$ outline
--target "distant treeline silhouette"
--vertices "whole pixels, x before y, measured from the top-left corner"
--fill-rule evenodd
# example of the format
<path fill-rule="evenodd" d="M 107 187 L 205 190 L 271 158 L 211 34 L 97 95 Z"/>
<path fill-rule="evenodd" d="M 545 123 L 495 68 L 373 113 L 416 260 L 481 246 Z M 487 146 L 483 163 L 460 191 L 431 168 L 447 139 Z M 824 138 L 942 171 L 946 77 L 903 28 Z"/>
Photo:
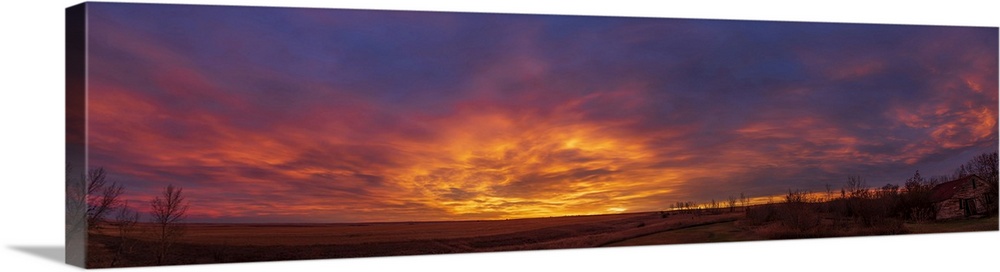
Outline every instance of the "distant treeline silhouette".
<path fill-rule="evenodd" d="M 934 220 L 938 210 L 932 198 L 933 190 L 936 185 L 974 175 L 983 179 L 989 186 L 989 190 L 977 197 L 976 202 L 981 203 L 987 209 L 983 214 L 995 216 L 997 212 L 998 177 L 997 179 L 997 151 L 978 155 L 956 169 L 952 175 L 944 175 L 926 178 L 917 171 L 900 186 L 896 184 L 888 183 L 880 187 L 870 187 L 861 175 L 849 175 L 838 196 L 834 196 L 831 186 L 826 185 L 826 198 L 818 197 L 810 192 L 790 189 L 781 202 L 747 206 L 744 223 L 746 227 L 755 229 L 773 239 L 895 234 L 908 233 L 903 222 L 917 222 Z"/>

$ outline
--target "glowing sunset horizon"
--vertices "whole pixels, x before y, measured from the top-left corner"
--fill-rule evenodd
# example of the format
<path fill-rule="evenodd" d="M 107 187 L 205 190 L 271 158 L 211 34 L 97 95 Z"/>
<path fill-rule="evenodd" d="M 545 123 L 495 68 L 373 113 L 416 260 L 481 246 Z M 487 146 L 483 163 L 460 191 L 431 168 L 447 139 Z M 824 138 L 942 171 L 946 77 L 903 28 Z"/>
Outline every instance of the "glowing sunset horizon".
<path fill-rule="evenodd" d="M 497 14 L 88 3 L 87 139 L 68 137 L 70 144 L 87 145 L 89 166 L 106 168 L 110 179 L 123 184 L 132 207 L 143 212 L 147 202 L 169 183 L 183 188 L 189 203 L 188 222 L 350 222 L 500 219 L 668 210 L 677 201 L 705 202 L 745 194 L 756 197 L 782 194 L 790 189 L 819 192 L 829 185 L 839 190 L 848 175 L 862 175 L 872 187 L 901 183 L 918 171 L 926 176 L 945 175 L 977 154 L 997 151 L 998 37 L 996 28 Z"/>

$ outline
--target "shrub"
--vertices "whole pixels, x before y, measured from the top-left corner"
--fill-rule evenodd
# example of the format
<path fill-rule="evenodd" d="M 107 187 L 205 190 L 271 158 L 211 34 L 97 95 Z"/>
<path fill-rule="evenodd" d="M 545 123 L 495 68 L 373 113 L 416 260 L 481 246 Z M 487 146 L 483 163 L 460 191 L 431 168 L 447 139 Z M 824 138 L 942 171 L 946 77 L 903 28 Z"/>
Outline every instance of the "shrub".
<path fill-rule="evenodd" d="M 759 226 L 772 221 L 776 220 L 775 213 L 775 209 L 774 204 L 770 204 L 753 207 L 749 207 L 745 208 L 746 218 L 746 223 L 751 226 Z"/>
<path fill-rule="evenodd" d="M 802 231 L 813 229 L 819 225 L 821 219 L 818 212 L 812 210 L 804 203 L 785 203 L 780 206 L 777 215 L 781 224 L 795 230 Z"/>

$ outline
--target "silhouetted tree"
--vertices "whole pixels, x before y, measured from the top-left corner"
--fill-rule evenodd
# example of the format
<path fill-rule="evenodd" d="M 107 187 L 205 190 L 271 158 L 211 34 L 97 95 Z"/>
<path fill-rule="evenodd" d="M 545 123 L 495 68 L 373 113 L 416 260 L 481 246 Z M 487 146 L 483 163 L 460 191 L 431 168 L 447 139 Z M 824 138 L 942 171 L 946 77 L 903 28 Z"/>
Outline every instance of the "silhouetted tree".
<path fill-rule="evenodd" d="M 952 177 L 949 178 L 949 180 L 953 180 L 961 178 L 966 176 L 970 174 L 970 171 L 967 169 L 965 164 L 962 164 L 964 165 L 960 165 L 958 168 L 957 167 L 953 173 Z"/>
<path fill-rule="evenodd" d="M 824 185 L 827 193 L 827 201 L 831 201 L 833 199 L 832 194 L 833 196 L 832 186 L 828 183 L 827 183 Z"/>
<path fill-rule="evenodd" d="M 864 179 L 859 175 L 852 175 L 847 177 L 846 189 L 849 196 L 853 198 L 864 198 L 868 196 L 868 188 L 866 183 Z"/>
<path fill-rule="evenodd" d="M 974 165 L 974 171 L 980 176 L 985 179 L 990 183 L 994 185 L 995 189 L 998 182 L 998 178 L 1000 178 L 1000 172 L 998 172 L 998 152 L 992 152 L 990 153 L 985 153 L 973 158 L 972 162 Z"/>
<path fill-rule="evenodd" d="M 973 174 L 985 180 L 990 187 L 990 192 L 980 197 L 982 203 L 986 204 L 989 209 L 994 210 L 997 208 L 998 194 L 1000 186 L 998 183 L 998 152 L 991 152 L 989 153 L 983 153 L 974 157 L 956 171 L 957 172 L 963 169 L 967 172 L 966 175 Z M 960 178 L 964 176 L 955 177 L 955 179 Z"/>
<path fill-rule="evenodd" d="M 740 194 L 740 200 L 741 204 L 744 208 L 745 210 L 750 204 L 750 196 L 742 192 Z"/>
<path fill-rule="evenodd" d="M 934 214 L 933 205 L 930 200 L 931 190 L 937 182 L 948 182 L 948 177 L 935 177 L 928 180 L 922 177 L 917 170 L 914 175 L 905 182 L 902 189 L 899 212 L 904 219 L 913 220 L 928 220 L 933 218 Z"/>
<path fill-rule="evenodd" d="M 872 226 L 880 222 L 885 218 L 887 209 L 885 205 L 876 198 L 876 194 L 869 189 L 864 179 L 858 175 L 852 175 L 847 177 L 847 182 L 845 187 L 849 198 L 844 200 L 845 207 L 844 211 L 845 215 L 853 217 L 857 220 L 860 220 L 866 226 Z"/>
<path fill-rule="evenodd" d="M 889 183 L 886 184 L 877 191 L 877 197 L 881 198 L 890 197 L 895 197 L 898 193 L 899 187 L 900 186 Z"/>
<path fill-rule="evenodd" d="M 65 205 L 66 212 L 65 217 L 65 227 L 66 263 L 83 266 L 85 262 L 85 237 L 87 218 L 86 210 L 87 210 L 87 193 L 86 176 L 85 171 L 78 171 L 74 169 L 70 162 L 66 162 Z"/>
<path fill-rule="evenodd" d="M 736 206 L 737 200 L 738 199 L 731 195 L 728 198 L 727 204 L 729 209 L 730 209 L 730 212 L 734 212 Z"/>
<path fill-rule="evenodd" d="M 165 257 L 167 251 L 177 237 L 183 235 L 183 227 L 179 224 L 184 218 L 188 207 L 182 194 L 183 189 L 168 185 L 162 193 L 151 201 L 151 213 L 153 223 L 157 226 L 159 247 L 157 258 L 157 264 L 163 264 Z"/>
<path fill-rule="evenodd" d="M 992 152 L 990 153 L 983 153 L 974 157 L 964 164 L 959 166 L 954 172 L 953 176 L 951 178 L 952 180 L 961 178 L 970 175 L 976 175 L 990 183 L 996 183 L 998 176 L 998 161 L 997 152 Z"/>
<path fill-rule="evenodd" d="M 881 187 L 876 191 L 872 201 L 877 214 L 882 217 L 892 217 L 900 214 L 903 209 L 899 191 L 899 185 L 888 183 Z"/>
<path fill-rule="evenodd" d="M 115 254 L 110 265 L 112 267 L 119 266 L 125 255 L 131 253 L 134 244 L 131 241 L 129 237 L 135 230 L 135 226 L 139 219 L 139 213 L 128 208 L 128 202 L 124 201 L 115 217 L 115 226 L 118 231 L 119 236 L 119 240 L 115 248 Z"/>
<path fill-rule="evenodd" d="M 87 180 L 88 184 L 87 189 L 87 218 L 88 228 L 92 229 L 97 227 L 100 223 L 104 221 L 104 217 L 118 207 L 121 203 L 119 197 L 124 193 L 124 188 L 116 182 L 108 183 L 106 171 L 102 168 L 96 168 L 88 171 Z"/>
<path fill-rule="evenodd" d="M 790 189 L 788 189 L 788 194 L 784 197 L 785 203 L 804 203 L 806 200 L 805 196 L 806 194 L 805 192 L 797 190 L 794 191 Z"/>
<path fill-rule="evenodd" d="M 87 220 L 86 214 L 83 210 L 87 209 L 86 200 L 86 186 L 82 177 L 74 178 L 72 174 L 72 167 L 68 162 L 66 165 L 66 206 L 67 212 L 66 216 L 67 232 L 70 233 L 76 233 L 81 232 Z"/>

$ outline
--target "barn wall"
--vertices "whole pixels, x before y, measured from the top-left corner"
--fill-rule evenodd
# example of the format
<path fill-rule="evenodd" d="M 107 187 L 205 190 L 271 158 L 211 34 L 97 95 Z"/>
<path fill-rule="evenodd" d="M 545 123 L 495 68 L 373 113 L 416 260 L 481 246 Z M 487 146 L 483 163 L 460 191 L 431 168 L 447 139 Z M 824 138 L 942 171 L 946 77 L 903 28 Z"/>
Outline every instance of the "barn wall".
<path fill-rule="evenodd" d="M 959 199 L 953 198 L 934 204 L 937 211 L 936 219 L 938 220 L 958 218 L 964 217 L 964 211 L 960 207 Z"/>
<path fill-rule="evenodd" d="M 975 199 L 975 203 L 977 212 L 981 213 L 985 212 L 987 208 L 982 199 L 983 194 L 990 192 L 988 186 L 985 182 L 974 178 L 976 185 L 974 189 L 971 182 L 964 183 L 961 187 L 957 189 L 953 197 L 934 204 L 937 211 L 936 220 L 947 219 L 960 218 L 964 217 L 964 211 L 960 206 L 960 199 Z"/>

